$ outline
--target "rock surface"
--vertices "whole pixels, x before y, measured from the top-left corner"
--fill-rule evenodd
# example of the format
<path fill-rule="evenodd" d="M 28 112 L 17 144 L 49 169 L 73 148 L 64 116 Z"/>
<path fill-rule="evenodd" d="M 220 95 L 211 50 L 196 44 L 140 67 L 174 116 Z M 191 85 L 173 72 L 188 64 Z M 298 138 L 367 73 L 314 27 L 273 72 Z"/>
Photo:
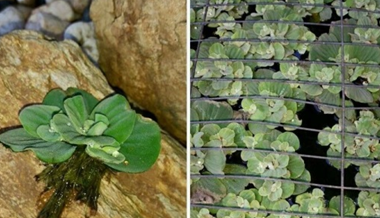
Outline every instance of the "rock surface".
<path fill-rule="evenodd" d="M 26 22 L 31 14 L 31 13 L 33 9 L 33 8 L 20 4 L 13 6 L 22 14 L 23 18 L 24 21 Z"/>
<path fill-rule="evenodd" d="M 8 7 L 1 11 L 0 12 L 0 35 L 3 35 L 14 30 L 21 29 L 23 29 L 25 24 L 23 13 L 22 13 L 16 8 L 12 6 L 8 6 Z"/>
<path fill-rule="evenodd" d="M 57 0 L 39 7 L 35 9 L 31 14 L 43 12 L 46 13 L 51 14 L 64 21 L 72 22 L 75 18 L 75 14 L 71 6 L 67 1 L 61 0 Z"/>
<path fill-rule="evenodd" d="M 186 1 L 177 1 L 165 0 L 161 1 L 147 0 L 140 1 L 126 0 L 93 0 L 90 11 L 95 28 L 99 54 L 99 64 L 111 85 L 122 89 L 135 104 L 155 114 L 161 126 L 183 143 L 186 141 L 186 43 Z"/>
<path fill-rule="evenodd" d="M 90 3 L 91 0 L 65 0 L 69 2 L 73 9 L 75 13 L 82 14 L 83 12 Z"/>
<path fill-rule="evenodd" d="M 25 29 L 38 31 L 51 37 L 58 39 L 62 39 L 63 33 L 66 28 L 70 23 L 66 21 L 64 21 L 53 15 L 48 13 L 43 12 L 40 12 L 36 13 L 32 13 L 32 14 L 29 18 L 25 26 Z"/>
<path fill-rule="evenodd" d="M 50 89 L 58 87 L 65 89 L 71 86 L 81 88 L 88 91 L 99 99 L 113 92 L 102 74 L 84 55 L 78 45 L 71 41 L 58 42 L 45 40 L 43 36 L 31 31 L 15 31 L 0 38 L 0 91 L 3 95 L 0 99 L 0 129 L 11 126 L 19 125 L 18 118 L 18 111 L 26 104 L 41 102 L 44 96 Z M 172 218 L 179 218 L 186 217 L 186 156 L 182 147 L 168 136 L 163 133 L 162 138 L 162 148 L 159 159 L 152 169 L 142 174 L 128 174 L 120 173 L 110 174 L 103 179 L 101 186 L 101 195 L 98 203 L 99 207 L 97 215 L 91 216 L 88 208 L 75 202 L 68 205 L 61 218 L 83 218 L 87 217 L 102 218 L 149 218 L 153 217 Z M 43 164 L 30 152 L 14 153 L 0 144 L 0 209 L 0 217 L 12 217 L 35 218 L 37 214 L 37 203 L 40 194 L 43 190 L 44 184 L 35 182 L 34 176 L 43 170 Z"/>
<path fill-rule="evenodd" d="M 91 22 L 84 22 L 80 21 L 72 24 L 68 27 L 66 29 L 64 33 L 64 39 L 69 39 L 73 40 L 79 44 L 92 61 L 96 63 L 98 62 L 99 54 L 97 48 L 95 36 L 93 23 Z"/>

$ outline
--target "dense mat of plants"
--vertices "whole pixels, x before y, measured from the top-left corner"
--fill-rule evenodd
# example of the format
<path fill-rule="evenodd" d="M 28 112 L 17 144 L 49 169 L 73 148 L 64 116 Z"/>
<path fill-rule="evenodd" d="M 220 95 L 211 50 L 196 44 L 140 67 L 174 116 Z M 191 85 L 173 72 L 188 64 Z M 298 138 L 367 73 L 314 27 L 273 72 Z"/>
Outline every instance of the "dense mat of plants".
<path fill-rule="evenodd" d="M 313 215 L 326 215 L 339 217 L 360 216 L 380 217 L 380 193 L 376 192 L 380 185 L 380 145 L 379 140 L 380 132 L 380 67 L 380 29 L 378 25 L 380 16 L 380 0 L 347 0 L 342 2 L 329 0 L 255 1 L 249 0 L 192 0 L 191 5 L 191 75 L 192 81 L 191 100 L 191 184 L 192 218 L 305 217 L 318 217 Z"/>

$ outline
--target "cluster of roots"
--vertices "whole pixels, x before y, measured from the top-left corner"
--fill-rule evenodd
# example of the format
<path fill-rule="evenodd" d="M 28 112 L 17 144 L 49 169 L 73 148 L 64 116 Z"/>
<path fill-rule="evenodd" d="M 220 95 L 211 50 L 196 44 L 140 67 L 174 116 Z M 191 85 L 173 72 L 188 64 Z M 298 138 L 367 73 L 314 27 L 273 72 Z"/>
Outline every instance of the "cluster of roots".
<path fill-rule="evenodd" d="M 41 181 L 45 182 L 46 186 L 44 193 L 40 195 L 49 198 L 39 213 L 37 218 L 60 218 L 65 207 L 70 201 L 74 200 L 82 202 L 89 206 L 93 215 L 97 210 L 97 202 L 99 195 L 99 189 L 101 180 L 109 168 L 100 161 L 88 156 L 82 147 L 78 146 L 71 158 L 66 161 L 61 163 L 48 165 L 40 174 L 36 176 L 37 181 Z"/>

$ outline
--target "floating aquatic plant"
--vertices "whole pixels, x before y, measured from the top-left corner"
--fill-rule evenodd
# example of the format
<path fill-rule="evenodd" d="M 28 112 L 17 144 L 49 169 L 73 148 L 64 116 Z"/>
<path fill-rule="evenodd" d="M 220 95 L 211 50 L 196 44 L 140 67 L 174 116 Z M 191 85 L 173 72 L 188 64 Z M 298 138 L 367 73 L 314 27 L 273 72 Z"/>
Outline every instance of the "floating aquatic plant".
<path fill-rule="evenodd" d="M 263 177 L 277 178 L 290 179 L 287 181 L 272 181 L 268 180 L 264 181 L 259 179 L 252 180 L 254 184 L 259 190 L 260 195 L 267 196 L 270 201 L 276 201 L 280 199 L 284 199 L 293 195 L 297 195 L 306 191 L 309 186 L 301 184 L 295 184 L 290 181 L 292 179 L 308 182 L 310 181 L 310 173 L 305 168 L 305 164 L 301 157 L 293 155 L 280 154 L 247 150 L 241 151 L 241 158 L 245 161 L 247 161 L 247 174 L 257 175 Z M 299 149 L 300 143 L 298 137 L 292 132 L 281 133 L 277 130 L 272 130 L 265 133 L 257 133 L 254 137 L 250 136 L 245 136 L 243 140 L 248 148 L 289 152 L 294 152 Z"/>
<path fill-rule="evenodd" d="M 356 212 L 356 215 L 361 216 L 379 216 L 380 214 L 380 203 L 379 205 L 380 199 L 380 194 L 375 192 L 362 191 L 359 193 L 358 202 L 359 208 Z"/>
<path fill-rule="evenodd" d="M 146 171 L 156 162 L 160 149 L 160 130 L 156 123 L 137 114 L 130 106 L 126 99 L 121 95 L 116 94 L 99 101 L 92 95 L 82 90 L 74 88 L 70 88 L 65 91 L 58 89 L 51 90 L 45 97 L 42 103 L 28 106 L 21 110 L 19 117 L 22 127 L 13 129 L 0 134 L 0 142 L 17 152 L 32 150 L 40 160 L 48 164 L 44 171 L 36 177 L 47 184 L 46 190 L 54 190 L 53 194 L 39 214 L 39 218 L 52 218 L 59 217 L 71 196 L 87 204 L 92 210 L 96 212 L 100 181 L 108 169 L 130 173 L 136 173 Z"/>
<path fill-rule="evenodd" d="M 366 137 L 356 136 L 346 134 L 344 138 L 344 152 L 346 157 L 355 158 L 360 158 L 375 159 L 379 158 L 380 154 L 380 145 L 378 140 Z M 353 133 L 357 133 L 361 135 L 365 135 L 376 136 L 380 130 L 380 120 L 376 118 L 373 112 L 369 111 L 360 111 L 357 119 L 354 111 L 351 112 L 354 113 L 354 121 L 346 120 L 345 127 L 345 131 Z M 338 124 L 337 124 L 332 127 L 327 127 L 323 129 L 327 131 L 332 131 L 331 133 L 327 132 L 320 132 L 318 135 L 318 142 L 323 146 L 329 146 L 327 153 L 328 156 L 332 156 L 339 157 L 342 152 L 341 139 L 341 135 L 339 132 L 342 127 L 342 120 L 340 119 Z M 345 162 L 345 168 L 352 164 L 357 165 L 361 165 L 364 163 L 362 162 L 347 160 Z M 336 168 L 340 169 L 341 165 L 339 160 L 328 160 Z"/>

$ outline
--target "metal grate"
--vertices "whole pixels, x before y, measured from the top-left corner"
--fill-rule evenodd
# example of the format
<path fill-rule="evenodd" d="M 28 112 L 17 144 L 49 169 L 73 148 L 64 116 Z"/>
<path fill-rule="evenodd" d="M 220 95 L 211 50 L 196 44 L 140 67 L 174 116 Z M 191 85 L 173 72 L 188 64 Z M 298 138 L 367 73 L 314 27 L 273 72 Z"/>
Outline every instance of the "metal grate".
<path fill-rule="evenodd" d="M 316 140 L 315 134 L 329 133 L 328 137 L 340 139 L 339 146 L 335 148 L 343 152 L 326 155 L 327 150 L 332 143 L 324 147 L 324 154 L 316 154 L 300 151 L 289 152 L 278 150 L 237 146 L 229 147 L 219 146 L 215 147 L 199 146 L 191 147 L 191 156 L 197 158 L 196 150 L 205 154 L 209 151 L 222 151 L 228 156 L 248 151 L 264 154 L 274 154 L 300 157 L 305 160 L 335 161 L 336 172 L 340 180 L 337 184 L 316 182 L 311 172 L 311 180 L 296 179 L 257 175 L 253 173 L 211 173 L 206 167 L 190 174 L 194 184 L 199 179 L 242 179 L 287 182 L 310 186 L 307 190 L 299 194 L 311 193 L 314 188 L 330 189 L 339 195 L 339 207 L 334 214 L 329 206 L 331 196 L 324 198 L 323 211 L 305 211 L 287 208 L 277 209 L 256 208 L 252 206 L 227 206 L 222 202 L 226 195 L 215 201 L 195 201 L 191 203 L 192 217 L 223 217 L 215 215 L 219 210 L 253 212 L 260 212 L 259 217 L 380 217 L 380 208 L 367 202 L 365 208 L 358 198 L 359 192 L 367 191 L 375 193 L 379 192 L 380 180 L 376 179 L 367 186 L 359 185 L 353 186 L 350 172 L 365 170 L 361 166 L 367 165 L 371 168 L 369 174 L 376 178 L 375 166 L 380 163 L 378 155 L 374 155 L 380 138 L 379 132 L 360 132 L 351 126 L 360 125 L 361 112 L 372 111 L 376 119 L 380 119 L 379 92 L 380 83 L 376 79 L 380 74 L 380 51 L 379 47 L 380 35 L 379 19 L 380 15 L 380 1 L 316 1 L 293 1 L 193 0 L 190 5 L 195 17 L 191 22 L 192 36 L 189 47 L 193 48 L 191 74 L 191 103 L 207 101 L 220 102 L 229 102 L 234 111 L 244 111 L 244 115 L 251 116 L 256 113 L 243 108 L 242 103 L 246 99 L 269 101 L 295 102 L 303 108 L 296 113 L 302 113 L 315 107 L 323 111 L 315 112 L 332 119 L 333 115 L 340 120 L 324 127 L 330 127 L 338 123 L 340 128 L 334 130 L 314 127 L 304 122 L 299 125 L 289 122 L 272 122 L 267 119 L 232 118 L 226 119 L 192 119 L 191 126 L 201 125 L 195 132 L 200 132 L 200 127 L 209 124 L 218 124 L 224 127 L 230 123 L 237 123 L 248 131 L 248 125 L 256 125 L 269 126 L 281 132 L 293 132 L 300 138 L 314 134 L 312 138 Z M 309 40 L 304 37 L 287 37 L 276 32 L 261 35 L 251 29 L 258 23 L 265 24 L 262 29 L 274 24 L 288 29 L 291 25 L 302 27 L 314 34 L 315 38 Z M 280 87 L 283 83 L 304 92 L 305 97 L 293 96 L 269 93 L 265 94 L 248 91 L 248 84 L 265 84 Z M 249 51 L 244 53 L 244 57 L 234 58 L 210 54 L 210 46 L 216 43 L 223 46 L 248 44 L 255 51 L 249 56 Z M 250 76 L 239 76 L 227 74 L 224 71 L 216 76 L 211 71 L 217 68 L 207 69 L 207 64 L 230 63 L 241 62 L 246 67 L 251 67 L 252 72 Z M 370 147 L 370 155 L 347 155 L 348 146 L 344 141 L 352 138 L 358 140 L 373 140 L 374 146 Z M 205 80 L 210 86 L 217 81 L 229 83 L 240 81 L 243 87 L 238 93 L 209 91 L 198 84 Z M 269 6 L 278 6 L 293 13 L 298 9 L 300 19 L 269 19 L 277 16 L 264 14 L 269 10 Z M 275 56 L 283 51 L 279 48 L 271 55 L 257 55 L 258 45 L 264 41 L 269 45 L 294 45 L 284 49 L 289 55 Z M 329 72 L 318 78 L 311 78 L 312 66 L 316 68 L 325 68 L 326 72 L 333 69 L 341 72 L 338 81 L 328 80 Z M 338 100 L 331 100 L 331 92 L 322 97 L 309 90 L 310 87 L 314 87 L 323 93 L 335 89 L 329 87 L 340 88 L 334 95 L 339 96 Z M 285 75 L 281 67 L 300 71 L 302 67 L 307 71 L 303 77 L 299 74 Z M 296 202 L 296 194 L 281 199 L 287 201 L 290 206 L 300 204 Z M 344 196 L 350 197 L 354 203 L 354 213 L 349 213 L 347 207 L 351 205 Z M 330 48 L 339 53 L 330 59 L 325 58 Z M 197 214 L 202 207 L 208 209 L 210 214 L 201 216 Z M 331 12 L 330 19 L 314 21 L 315 17 L 322 19 L 322 10 L 325 17 Z M 244 190 L 259 188 L 250 183 Z M 360 74 L 359 70 L 371 72 L 371 76 Z M 247 161 L 241 160 L 238 164 L 247 168 Z M 369 122 L 373 128 L 377 128 L 377 121 Z M 307 147 L 304 140 L 300 139 L 302 147 Z M 302 46 L 307 50 L 303 54 L 299 50 Z M 335 36 L 336 40 L 332 40 L 325 34 Z M 310 167 L 315 167 L 306 163 L 306 170 Z M 264 72 L 273 72 L 269 77 Z M 204 69 L 203 73 L 197 72 L 200 68 Z M 230 25 L 240 25 L 237 29 Z M 335 167 L 331 165 L 317 167 Z M 256 12 L 256 17 L 249 16 Z M 231 8 L 236 11 L 229 13 Z M 257 134 L 252 132 L 252 138 Z M 359 208 L 364 208 L 360 214 Z M 244 12 L 239 14 L 238 9 Z M 363 211 L 368 211 L 362 215 Z"/>

